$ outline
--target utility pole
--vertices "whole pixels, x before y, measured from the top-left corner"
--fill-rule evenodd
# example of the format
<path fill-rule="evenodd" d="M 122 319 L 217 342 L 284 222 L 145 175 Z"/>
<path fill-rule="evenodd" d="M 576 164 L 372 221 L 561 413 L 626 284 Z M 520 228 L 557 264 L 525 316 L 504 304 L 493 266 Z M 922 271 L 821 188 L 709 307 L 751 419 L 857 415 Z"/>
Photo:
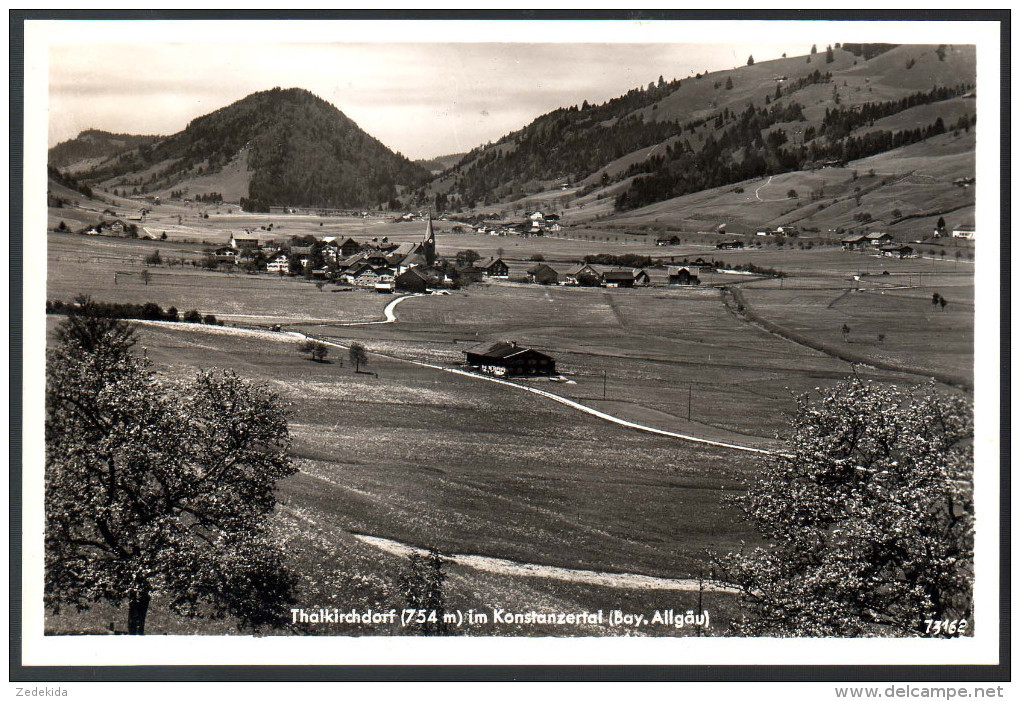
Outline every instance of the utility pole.
<path fill-rule="evenodd" d="M 607 399 L 607 372 L 604 368 L 603 373 L 603 399 Z"/>
<path fill-rule="evenodd" d="M 687 418 L 689 422 L 691 419 L 692 397 L 692 383 L 689 383 L 688 403 L 688 407 Z"/>

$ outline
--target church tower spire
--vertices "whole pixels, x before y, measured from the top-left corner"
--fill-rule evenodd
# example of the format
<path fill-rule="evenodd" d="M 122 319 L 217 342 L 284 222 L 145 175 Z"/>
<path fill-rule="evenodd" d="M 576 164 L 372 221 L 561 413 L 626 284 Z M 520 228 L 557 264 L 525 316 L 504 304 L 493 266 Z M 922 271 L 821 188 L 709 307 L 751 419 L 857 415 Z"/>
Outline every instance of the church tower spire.
<path fill-rule="evenodd" d="M 426 230 L 422 242 L 422 249 L 427 265 L 432 266 L 435 262 L 436 257 L 435 248 L 435 237 L 432 223 L 431 210 L 428 215 Z"/>

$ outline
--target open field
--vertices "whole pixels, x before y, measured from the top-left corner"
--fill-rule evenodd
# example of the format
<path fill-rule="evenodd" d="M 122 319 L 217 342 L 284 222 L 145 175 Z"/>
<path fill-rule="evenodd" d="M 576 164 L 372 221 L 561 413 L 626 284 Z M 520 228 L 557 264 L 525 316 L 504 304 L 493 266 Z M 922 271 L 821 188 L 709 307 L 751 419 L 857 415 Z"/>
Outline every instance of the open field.
<path fill-rule="evenodd" d="M 968 374 L 973 362 L 973 265 L 939 260 L 893 260 L 826 248 L 717 251 L 701 244 L 636 249 L 634 242 L 504 238 L 442 233 L 446 252 L 503 244 L 514 276 L 527 267 L 533 251 L 560 265 L 576 254 L 647 251 L 655 255 L 750 262 L 788 272 L 782 281 L 749 276 L 710 274 L 698 288 L 598 289 L 538 286 L 494 280 L 445 295 L 409 298 L 398 306 L 395 323 L 354 326 L 345 323 L 380 320 L 392 296 L 317 287 L 301 279 L 210 272 L 187 267 L 151 267 L 148 286 L 141 277 L 144 257 L 158 248 L 165 257 L 202 257 L 202 244 L 49 234 L 47 298 L 69 300 L 83 292 L 103 301 L 146 302 L 216 314 L 232 325 L 267 328 L 274 324 L 344 344 L 360 340 L 371 352 L 368 374 L 354 374 L 341 348 L 331 347 L 328 364 L 309 361 L 287 334 L 192 325 L 139 325 L 138 342 L 160 372 L 183 378 L 201 368 L 231 368 L 281 394 L 288 403 L 298 474 L 284 482 L 277 524 L 302 579 L 298 600 L 303 607 L 398 607 L 401 558 L 358 540 L 354 534 L 377 536 L 421 547 L 580 570 L 684 578 L 707 574 L 707 554 L 756 542 L 730 498 L 741 493 L 759 458 L 752 454 L 663 437 L 622 427 L 530 393 L 406 361 L 459 368 L 465 348 L 507 338 L 552 354 L 566 382 L 519 380 L 637 424 L 770 450 L 785 427 L 796 395 L 829 385 L 851 373 L 850 363 L 767 332 L 729 311 L 718 285 L 737 286 L 757 313 L 815 339 L 919 368 Z M 627 589 L 479 570 L 451 564 L 449 607 L 694 609 L 697 594 L 683 591 Z M 51 632 L 101 630 L 124 616 L 99 606 L 86 614 L 50 617 Z M 619 635 L 624 630 L 577 626 L 463 630 L 474 634 Z M 227 622 L 192 624 L 168 617 L 156 607 L 150 622 L 152 632 L 230 632 Z M 719 634 L 736 611 L 730 596 L 714 593 L 707 601 Z M 877 382 L 910 385 L 922 376 L 858 367 L 857 374 Z M 420 237 L 421 224 L 387 224 L 391 241 Z M 317 629 L 296 631 L 330 634 L 401 633 L 396 629 Z M 950 300 L 945 312 L 930 307 L 933 288 Z M 649 630 L 648 634 L 686 634 L 691 631 Z M 845 343 L 839 330 L 844 322 L 852 328 Z"/>
<path fill-rule="evenodd" d="M 708 274 L 702 287 L 607 290 L 540 286 L 499 282 L 476 285 L 445 297 L 410 299 L 399 308 L 397 323 L 359 327 L 335 325 L 378 320 L 391 297 L 364 290 L 340 292 L 331 284 L 321 290 L 301 279 L 156 267 L 147 286 L 138 273 L 151 242 L 51 234 L 49 298 L 69 300 L 83 291 L 102 301 L 155 302 L 184 311 L 193 308 L 236 323 L 267 327 L 277 323 L 341 341 L 355 338 L 378 352 L 453 366 L 463 361 L 463 350 L 474 344 L 510 338 L 552 354 L 574 384 L 557 385 L 558 393 L 663 429 L 685 431 L 690 423 L 704 431 L 734 432 L 767 440 L 786 424 L 783 412 L 793 407 L 792 396 L 850 373 L 850 364 L 779 338 L 747 324 L 727 311 L 716 285 L 740 285 L 749 304 L 764 317 L 824 342 L 843 341 L 840 330 L 844 322 L 851 327 L 847 345 L 857 353 L 895 359 L 923 373 L 926 369 L 968 374 L 972 359 L 972 265 L 946 261 L 880 258 L 833 249 L 712 251 L 683 246 L 672 249 L 737 264 L 750 262 L 787 271 L 790 276 L 781 281 L 734 275 Z M 934 311 L 929 301 L 935 287 L 951 302 L 945 311 Z M 877 372 L 876 379 L 895 382 L 920 381 L 919 377 Z M 531 263 L 511 260 L 512 275 L 520 275 Z M 113 271 L 126 269 L 137 273 L 119 276 L 112 286 Z M 665 281 L 662 270 L 651 270 L 653 281 Z M 557 244 L 547 239 L 529 239 L 537 244 Z"/>
<path fill-rule="evenodd" d="M 796 395 L 851 374 L 850 364 L 773 336 L 744 322 L 728 312 L 717 289 L 666 289 L 600 290 L 503 284 L 473 287 L 447 297 L 410 299 L 400 307 L 397 324 L 338 328 L 321 325 L 301 325 L 294 328 L 338 341 L 361 340 L 369 349 L 401 357 L 451 365 L 462 362 L 464 348 L 508 338 L 555 356 L 558 370 L 574 382 L 549 386 L 548 381 L 532 380 L 546 389 L 616 415 L 664 429 L 763 446 L 785 426 Z M 921 378 L 877 371 L 864 374 L 879 381 L 917 383 Z"/>
<path fill-rule="evenodd" d="M 752 464 L 744 454 L 695 446 L 613 427 L 551 403 L 504 390 L 495 385 L 373 356 L 370 367 L 379 377 L 355 373 L 346 365 L 312 363 L 297 353 L 293 339 L 267 340 L 270 335 L 237 337 L 209 328 L 183 326 L 140 327 L 139 341 L 158 368 L 171 375 L 186 376 L 200 367 L 231 367 L 246 377 L 266 382 L 290 403 L 295 456 L 302 473 L 284 482 L 282 494 L 289 509 L 304 515 L 299 541 L 312 533 L 344 554 L 332 579 L 355 576 L 342 566 L 345 557 L 360 566 L 362 596 L 381 596 L 387 589 L 377 583 L 395 581 L 396 560 L 377 555 L 343 535 L 353 532 L 380 535 L 419 545 L 435 545 L 449 552 L 485 554 L 519 561 L 589 569 L 680 577 L 703 572 L 705 550 L 735 547 L 739 540 L 752 537 L 725 499 L 736 492 Z M 523 603 L 538 590 L 529 607 L 549 601 L 564 611 L 601 598 L 604 604 L 622 600 L 616 590 L 602 594 L 569 584 L 523 580 L 524 588 L 487 576 L 501 591 L 487 602 Z M 691 594 L 661 592 L 644 594 L 661 602 L 691 602 Z M 324 606 L 337 594 L 320 582 Z M 310 598 L 303 605 L 320 605 L 320 599 Z"/>
<path fill-rule="evenodd" d="M 175 306 L 182 313 L 191 309 L 224 318 L 266 325 L 291 321 L 332 320 L 367 321 L 381 317 L 382 310 L 392 298 L 368 293 L 340 292 L 334 285 L 319 291 L 314 284 L 301 278 L 209 271 L 191 267 L 144 267 L 144 258 L 157 249 L 163 257 L 201 258 L 196 247 L 178 242 L 160 242 L 57 234 L 52 232 L 49 236 L 47 298 L 70 301 L 80 294 L 88 294 L 98 301 L 139 303 L 154 302 L 165 308 Z M 147 269 L 150 278 L 147 284 L 140 273 Z"/>
<path fill-rule="evenodd" d="M 959 274 L 908 287 L 909 279 L 863 278 L 859 290 L 811 289 L 781 290 L 774 281 L 751 282 L 741 290 L 755 312 L 782 326 L 832 345 L 846 345 L 848 350 L 866 357 L 915 367 L 919 370 L 937 370 L 966 380 L 972 377 L 974 360 L 973 316 L 973 275 Z M 933 293 L 940 293 L 949 302 L 944 309 L 931 303 Z M 844 323 L 850 330 L 844 339 L 841 330 Z"/>

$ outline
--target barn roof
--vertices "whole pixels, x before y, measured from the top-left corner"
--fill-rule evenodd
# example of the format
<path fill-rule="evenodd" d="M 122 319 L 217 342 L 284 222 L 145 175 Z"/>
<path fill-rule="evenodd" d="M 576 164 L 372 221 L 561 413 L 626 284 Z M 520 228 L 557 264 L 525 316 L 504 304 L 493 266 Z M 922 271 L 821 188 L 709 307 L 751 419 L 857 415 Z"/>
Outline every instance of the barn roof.
<path fill-rule="evenodd" d="M 667 274 L 670 276 L 677 276 L 682 272 L 680 271 L 685 271 L 689 274 L 693 276 L 697 276 L 698 271 L 694 270 L 687 266 L 667 266 Z"/>
<path fill-rule="evenodd" d="M 634 280 L 645 271 L 630 269 L 611 269 L 613 270 L 608 270 L 603 273 L 603 279 L 615 281 L 630 280 Z"/>
<path fill-rule="evenodd" d="M 410 268 L 396 277 L 399 279 L 401 278 L 405 278 L 408 276 L 412 276 L 420 278 L 423 281 L 428 282 L 428 278 L 427 274 L 423 272 L 417 267 Z"/>
<path fill-rule="evenodd" d="M 506 359 L 527 352 L 537 353 L 546 357 L 550 356 L 530 348 L 519 345 L 515 342 L 511 341 L 500 341 L 490 344 L 485 344 L 470 349 L 464 352 L 495 359 Z"/>
<path fill-rule="evenodd" d="M 598 268 L 594 265 L 585 263 L 576 265 L 567 270 L 564 274 L 567 275 L 574 276 L 586 270 L 588 270 L 594 273 L 598 274 L 599 272 Z"/>

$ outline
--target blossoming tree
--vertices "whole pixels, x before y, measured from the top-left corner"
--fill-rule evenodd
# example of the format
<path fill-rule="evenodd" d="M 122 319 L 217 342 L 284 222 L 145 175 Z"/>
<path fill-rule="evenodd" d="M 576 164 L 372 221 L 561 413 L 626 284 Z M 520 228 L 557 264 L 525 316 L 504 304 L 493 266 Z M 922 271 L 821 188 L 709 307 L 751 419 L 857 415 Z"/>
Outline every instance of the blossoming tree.
<path fill-rule="evenodd" d="M 854 379 L 839 383 L 817 403 L 802 397 L 787 446 L 781 453 L 765 456 L 742 504 L 748 518 L 767 544 L 750 552 L 729 555 L 720 561 L 727 579 L 740 587 L 746 614 L 736 625 L 738 633 L 759 636 L 907 636 L 924 634 L 927 620 L 963 620 L 970 614 L 973 582 L 972 403 L 964 395 L 939 393 L 933 384 L 907 392 Z"/>
<path fill-rule="evenodd" d="M 58 345 L 47 358 L 46 417 L 46 461 L 45 602 L 52 611 L 71 605 L 82 611 L 101 601 L 128 607 L 128 633 L 143 634 L 150 602 L 187 617 L 235 617 L 240 628 L 257 629 L 284 620 L 295 581 L 268 529 L 277 481 L 295 472 L 288 457 L 289 439 L 284 409 L 276 396 L 229 373 L 200 372 L 192 382 L 180 385 L 158 377 L 148 361 L 131 354 L 133 329 L 122 321 L 92 317 L 86 305 L 58 328 Z"/>

